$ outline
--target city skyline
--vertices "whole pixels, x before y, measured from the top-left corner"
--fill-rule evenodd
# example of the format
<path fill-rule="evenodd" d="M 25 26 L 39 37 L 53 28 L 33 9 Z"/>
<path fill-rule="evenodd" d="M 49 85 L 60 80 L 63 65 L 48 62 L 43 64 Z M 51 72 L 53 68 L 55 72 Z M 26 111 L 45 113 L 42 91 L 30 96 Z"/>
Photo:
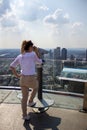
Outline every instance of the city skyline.
<path fill-rule="evenodd" d="M 0 0 L 0 48 L 20 48 L 21 42 L 26 39 L 27 40 L 31 39 L 35 44 L 37 46 L 41 48 L 55 48 L 60 46 L 63 48 L 87 48 L 87 36 L 86 38 L 87 30 L 87 19 L 86 14 L 87 8 L 87 1 L 85 0 L 59 0 L 51 0 L 53 1 L 47 0 L 29 0 L 31 1 L 24 0 L 26 1 L 20 0 Z"/>

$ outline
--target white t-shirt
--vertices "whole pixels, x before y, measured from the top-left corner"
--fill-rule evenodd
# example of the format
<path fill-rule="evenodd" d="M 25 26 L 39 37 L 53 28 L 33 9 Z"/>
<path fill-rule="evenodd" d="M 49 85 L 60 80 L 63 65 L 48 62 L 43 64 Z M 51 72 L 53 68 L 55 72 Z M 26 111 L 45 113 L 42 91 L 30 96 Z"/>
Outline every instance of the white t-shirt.
<path fill-rule="evenodd" d="M 17 65 L 20 65 L 21 69 L 21 74 L 26 75 L 32 75 L 36 74 L 35 69 L 35 64 L 37 63 L 42 64 L 42 60 L 37 57 L 36 53 L 32 51 L 33 52 L 29 52 L 22 54 L 18 55 L 15 59 L 10 65 L 10 66 L 15 68 Z"/>

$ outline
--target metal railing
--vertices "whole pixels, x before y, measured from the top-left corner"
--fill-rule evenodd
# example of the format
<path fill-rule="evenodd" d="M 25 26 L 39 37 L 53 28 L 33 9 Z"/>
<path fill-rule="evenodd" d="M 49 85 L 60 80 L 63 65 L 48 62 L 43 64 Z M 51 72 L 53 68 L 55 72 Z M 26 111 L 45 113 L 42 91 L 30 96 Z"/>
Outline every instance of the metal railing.
<path fill-rule="evenodd" d="M 43 75 L 42 80 L 43 78 L 42 83 L 42 88 L 47 90 L 60 91 L 65 92 L 78 93 L 83 94 L 84 92 L 84 86 L 83 88 L 84 84 L 79 82 L 79 85 L 78 83 L 74 83 L 66 81 L 61 81 L 57 78 L 61 75 L 61 72 L 63 68 L 63 67 L 76 68 L 87 68 L 87 62 L 79 61 L 75 62 L 77 61 L 60 60 L 46 59 L 44 64 L 43 67 L 43 72 L 42 70 Z M 0 86 L 19 86 L 19 79 L 16 78 L 12 73 L 9 68 L 10 63 L 12 62 L 13 58 L 0 58 Z M 16 69 L 19 71 L 19 68 Z M 72 67 L 71 65 L 72 63 Z"/>

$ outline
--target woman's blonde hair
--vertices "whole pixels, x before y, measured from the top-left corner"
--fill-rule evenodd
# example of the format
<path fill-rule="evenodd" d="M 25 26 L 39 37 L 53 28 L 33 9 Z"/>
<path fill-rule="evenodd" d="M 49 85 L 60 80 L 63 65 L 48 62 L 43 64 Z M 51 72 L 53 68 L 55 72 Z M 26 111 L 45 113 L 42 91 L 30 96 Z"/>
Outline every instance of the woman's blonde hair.
<path fill-rule="evenodd" d="M 29 47 L 32 46 L 33 46 L 33 50 L 40 59 L 40 54 L 38 49 L 35 45 L 34 47 L 33 44 L 31 40 L 27 41 L 25 39 L 22 43 L 21 48 L 21 52 L 22 54 L 26 52 L 27 50 L 28 52 Z"/>
<path fill-rule="evenodd" d="M 21 48 L 21 53 L 23 54 L 25 52 L 24 48 L 26 44 L 26 40 L 25 39 L 22 43 Z"/>
<path fill-rule="evenodd" d="M 21 48 L 21 52 L 22 54 L 27 51 L 28 51 L 29 47 L 32 46 L 33 46 L 33 44 L 31 40 L 27 41 L 25 39 L 22 43 Z"/>

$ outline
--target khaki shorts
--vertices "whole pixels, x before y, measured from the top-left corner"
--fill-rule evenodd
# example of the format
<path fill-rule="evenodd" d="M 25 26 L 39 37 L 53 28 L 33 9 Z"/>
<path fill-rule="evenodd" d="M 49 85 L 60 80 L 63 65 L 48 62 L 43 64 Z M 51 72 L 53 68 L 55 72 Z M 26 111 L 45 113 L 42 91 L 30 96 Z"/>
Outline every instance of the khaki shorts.
<path fill-rule="evenodd" d="M 23 75 L 20 77 L 20 86 L 23 87 L 25 86 L 29 88 L 38 88 L 38 83 L 37 76 L 33 75 L 29 76 Z"/>

